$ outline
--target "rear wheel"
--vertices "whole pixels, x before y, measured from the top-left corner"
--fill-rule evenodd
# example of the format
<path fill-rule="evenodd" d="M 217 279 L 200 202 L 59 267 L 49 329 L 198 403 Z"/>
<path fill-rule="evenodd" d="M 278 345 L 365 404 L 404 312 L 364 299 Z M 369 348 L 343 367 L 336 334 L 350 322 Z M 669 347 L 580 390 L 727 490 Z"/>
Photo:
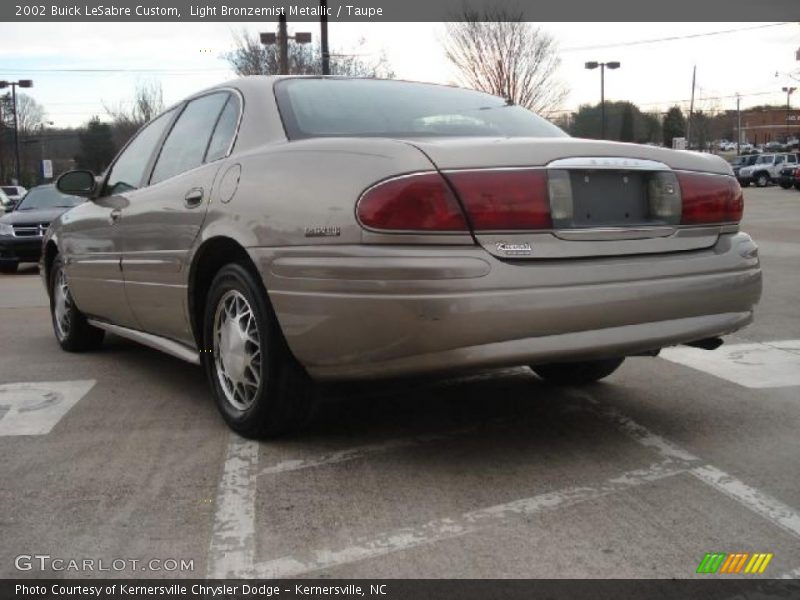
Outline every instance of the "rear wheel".
<path fill-rule="evenodd" d="M 769 176 L 765 173 L 761 173 L 756 176 L 756 183 L 757 187 L 766 187 L 769 183 Z"/>
<path fill-rule="evenodd" d="M 57 256 L 52 264 L 49 283 L 51 318 L 56 339 L 64 350 L 72 352 L 79 352 L 98 348 L 102 343 L 104 336 L 104 331 L 90 325 L 75 304 L 70 293 L 69 286 L 60 256 Z"/>
<path fill-rule="evenodd" d="M 784 189 L 789 189 L 792 187 L 792 183 L 781 181 L 780 183 L 780 187 Z"/>
<path fill-rule="evenodd" d="M 262 287 L 252 273 L 242 265 L 234 263 L 223 267 L 214 278 L 208 294 L 204 319 L 204 366 L 220 412 L 230 427 L 242 436 L 254 438 L 273 436 L 293 430 L 303 424 L 310 414 L 313 403 L 312 385 L 308 376 L 289 351 Z"/>
<path fill-rule="evenodd" d="M 560 385 L 580 385 L 594 382 L 610 375 L 624 362 L 624 358 L 619 358 L 567 363 L 553 363 L 542 365 L 536 365 L 531 367 L 537 375 L 549 383 Z"/>

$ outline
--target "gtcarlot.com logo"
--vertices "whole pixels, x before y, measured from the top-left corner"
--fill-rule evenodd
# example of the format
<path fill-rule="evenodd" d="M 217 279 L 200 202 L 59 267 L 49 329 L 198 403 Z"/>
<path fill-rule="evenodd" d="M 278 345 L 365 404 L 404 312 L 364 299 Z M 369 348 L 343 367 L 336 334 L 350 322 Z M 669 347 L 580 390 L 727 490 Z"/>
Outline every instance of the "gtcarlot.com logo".
<path fill-rule="evenodd" d="M 37 570 L 42 571 L 91 572 L 153 571 L 157 572 L 194 571 L 194 559 L 155 558 L 149 559 L 125 558 L 116 558 L 111 560 L 94 558 L 60 558 L 45 554 L 23 554 L 15 557 L 14 566 L 19 571 L 26 571 Z"/>
<path fill-rule="evenodd" d="M 771 553 L 751 553 L 744 552 L 740 553 L 706 553 L 696 572 L 704 574 L 763 574 L 774 555 Z"/>

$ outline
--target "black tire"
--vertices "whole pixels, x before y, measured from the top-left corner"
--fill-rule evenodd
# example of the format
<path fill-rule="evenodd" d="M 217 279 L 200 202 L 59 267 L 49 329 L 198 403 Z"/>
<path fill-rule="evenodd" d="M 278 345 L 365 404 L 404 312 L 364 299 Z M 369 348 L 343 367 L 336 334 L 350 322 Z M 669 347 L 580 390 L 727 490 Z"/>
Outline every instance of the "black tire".
<path fill-rule="evenodd" d="M 308 375 L 289 350 L 260 281 L 249 269 L 239 263 L 232 263 L 223 267 L 216 275 L 209 289 L 203 321 L 203 362 L 219 411 L 231 429 L 248 438 L 265 438 L 287 433 L 297 429 L 309 419 L 314 405 L 313 385 Z M 223 388 L 225 365 L 222 357 L 214 343 L 215 320 L 223 302 L 240 296 L 244 298 L 255 321 L 260 349 L 259 360 L 248 360 L 249 380 L 253 380 L 252 364 L 257 361 L 259 378 L 257 385 L 249 384 L 245 392 L 253 396 L 249 399 L 235 397 L 238 392 L 233 391 L 233 401 L 229 396 L 233 380 L 226 380 Z M 250 342 L 245 341 L 242 347 L 247 349 Z M 235 406 L 234 401 L 238 401 L 242 406 Z M 249 351 L 258 346 L 251 345 Z"/>
<path fill-rule="evenodd" d="M 765 173 L 759 173 L 755 179 L 757 187 L 767 187 L 770 181 L 769 176 Z"/>
<path fill-rule="evenodd" d="M 796 182 L 795 184 L 794 182 L 794 186 L 796 190 L 800 191 L 800 182 Z"/>
<path fill-rule="evenodd" d="M 619 358 L 567 363 L 553 363 L 542 365 L 536 365 L 531 367 L 537 375 L 549 383 L 560 385 L 582 385 L 595 382 L 612 374 L 624 362 L 624 357 Z"/>
<path fill-rule="evenodd" d="M 18 269 L 19 263 L 18 261 L 2 261 L 0 264 L 0 273 L 7 274 L 12 274 L 16 273 Z"/>
<path fill-rule="evenodd" d="M 787 190 L 791 188 L 793 184 L 785 182 L 780 182 L 780 187 Z"/>
<path fill-rule="evenodd" d="M 51 319 L 55 336 L 62 349 L 71 352 L 81 352 L 99 348 L 102 344 L 104 336 L 104 331 L 89 324 L 84 316 L 72 300 L 67 288 L 68 305 L 67 312 L 69 323 L 67 327 L 59 326 L 56 312 L 57 292 L 55 288 L 63 268 L 63 264 L 59 254 L 53 261 L 50 272 L 49 289 Z"/>

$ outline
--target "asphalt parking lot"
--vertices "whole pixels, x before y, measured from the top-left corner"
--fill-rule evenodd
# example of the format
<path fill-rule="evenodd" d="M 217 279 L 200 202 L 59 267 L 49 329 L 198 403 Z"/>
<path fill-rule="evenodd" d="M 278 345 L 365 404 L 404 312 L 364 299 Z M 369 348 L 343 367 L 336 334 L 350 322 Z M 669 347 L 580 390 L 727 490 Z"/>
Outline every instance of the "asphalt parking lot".
<path fill-rule="evenodd" d="M 257 443 L 231 435 L 213 405 L 201 369 L 119 338 L 110 338 L 102 351 L 83 355 L 62 353 L 53 338 L 44 290 L 34 266 L 0 280 L 0 577 L 84 576 L 167 577 L 512 577 L 693 578 L 707 552 L 774 554 L 761 577 L 800 576 L 800 192 L 775 188 L 747 190 L 744 228 L 759 242 L 764 271 L 764 294 L 753 325 L 731 337 L 717 352 L 676 348 L 657 358 L 632 358 L 605 382 L 582 388 L 553 388 L 542 383 L 528 368 L 482 372 L 466 378 L 333 388 L 308 429 L 293 438 Z M 18 555 L 49 555 L 53 559 L 127 560 L 125 567 L 111 572 L 16 569 Z M 169 559 L 191 561 L 191 568 L 172 570 Z"/>

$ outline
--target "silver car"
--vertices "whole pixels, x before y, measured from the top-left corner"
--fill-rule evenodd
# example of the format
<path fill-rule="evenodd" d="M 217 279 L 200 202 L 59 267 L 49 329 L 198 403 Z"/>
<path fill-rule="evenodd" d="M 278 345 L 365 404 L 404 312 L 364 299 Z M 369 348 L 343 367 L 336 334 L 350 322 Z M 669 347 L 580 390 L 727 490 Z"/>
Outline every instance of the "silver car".
<path fill-rule="evenodd" d="M 99 346 L 107 330 L 204 366 L 220 411 L 233 430 L 247 436 L 273 435 L 295 427 L 309 413 L 317 381 L 384 378 L 512 365 L 529 365 L 546 380 L 575 384 L 591 382 L 611 374 L 628 355 L 655 354 L 664 346 L 687 343 L 713 349 L 721 336 L 749 324 L 762 290 L 756 243 L 739 229 L 744 198 L 728 164 L 719 157 L 629 144 L 574 139 L 530 111 L 487 94 L 452 87 L 397 81 L 310 77 L 245 77 L 199 93 L 173 106 L 141 129 L 102 176 L 75 170 L 58 179 L 60 190 L 92 199 L 55 220 L 45 238 L 41 272 L 50 295 L 55 336 L 64 349 L 77 352 Z"/>

